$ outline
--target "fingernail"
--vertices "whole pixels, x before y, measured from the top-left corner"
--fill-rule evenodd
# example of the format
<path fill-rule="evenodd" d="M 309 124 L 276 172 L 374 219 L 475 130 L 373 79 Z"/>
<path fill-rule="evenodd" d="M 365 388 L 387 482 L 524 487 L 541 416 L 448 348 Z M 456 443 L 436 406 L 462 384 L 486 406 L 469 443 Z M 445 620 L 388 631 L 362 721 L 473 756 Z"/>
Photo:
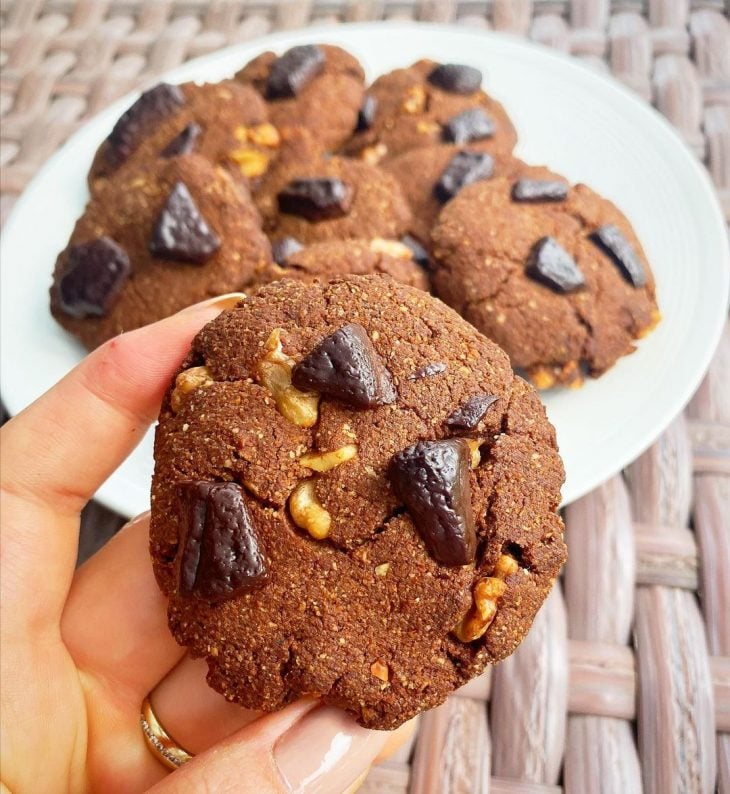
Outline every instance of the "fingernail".
<path fill-rule="evenodd" d="M 247 297 L 245 293 L 239 292 L 233 292 L 211 298 L 193 305 L 181 311 L 181 313 L 191 313 L 203 310 L 215 309 L 220 311 L 224 311 L 235 307 L 239 302 Z"/>
<path fill-rule="evenodd" d="M 333 794 L 345 791 L 359 780 L 375 759 L 388 737 L 387 732 L 369 730 L 358 725 L 350 715 L 339 709 L 323 706 L 312 711 L 294 725 L 279 741 L 274 749 L 274 758 L 287 791 L 310 794 Z"/>

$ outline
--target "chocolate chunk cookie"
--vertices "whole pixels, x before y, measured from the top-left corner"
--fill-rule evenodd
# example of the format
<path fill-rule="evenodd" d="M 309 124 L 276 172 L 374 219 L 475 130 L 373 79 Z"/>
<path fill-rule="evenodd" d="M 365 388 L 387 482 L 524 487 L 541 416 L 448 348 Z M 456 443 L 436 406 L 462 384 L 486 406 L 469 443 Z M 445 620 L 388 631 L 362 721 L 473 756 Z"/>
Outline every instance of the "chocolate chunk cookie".
<path fill-rule="evenodd" d="M 290 278 L 306 282 L 325 281 L 348 274 L 357 275 L 381 274 L 390 276 L 400 283 L 428 291 L 428 279 L 424 270 L 414 260 L 412 250 L 399 241 L 378 238 L 367 240 L 332 241 L 312 244 L 304 248 L 293 238 L 284 238 L 273 245 L 275 262 L 259 281 L 269 282 L 283 278 Z"/>
<path fill-rule="evenodd" d="M 333 240 L 376 238 L 397 239 L 407 230 L 411 217 L 408 205 L 396 180 L 380 169 L 363 162 L 339 157 L 302 159 L 293 156 L 283 159 L 272 167 L 255 195 L 255 202 L 261 213 L 265 230 L 274 241 L 284 237 L 293 237 L 303 243 Z"/>
<path fill-rule="evenodd" d="M 278 130 L 268 121 L 266 104 L 252 88 L 233 81 L 199 85 L 190 82 L 180 85 L 160 84 L 144 93 L 120 118 L 110 134 L 97 151 L 89 175 L 89 186 L 94 191 L 123 166 L 143 171 L 153 166 L 155 160 L 191 153 L 201 154 L 215 164 L 223 165 L 243 181 L 261 176 L 278 152 L 280 142 Z"/>
<path fill-rule="evenodd" d="M 147 172 L 126 169 L 98 188 L 74 229 L 67 248 L 57 258 L 51 295 L 51 310 L 56 320 L 91 349 L 116 334 L 153 322 L 205 298 L 242 289 L 271 266 L 270 246 L 259 227 L 259 217 L 245 189 L 236 184 L 226 171 L 199 155 L 192 154 L 152 161 Z"/>
<path fill-rule="evenodd" d="M 391 730 L 424 709 L 440 704 L 449 693 L 516 649 L 565 561 L 562 524 L 557 512 L 563 475 L 554 433 L 533 388 L 512 373 L 507 356 L 443 303 L 383 276 L 360 276 L 309 284 L 288 280 L 271 283 L 201 330 L 163 403 L 156 437 L 150 550 L 158 583 L 169 599 L 169 624 L 176 639 L 209 664 L 208 683 L 230 700 L 254 709 L 275 710 L 306 694 L 351 711 L 364 726 Z"/>
<path fill-rule="evenodd" d="M 265 52 L 253 60 L 237 73 L 235 79 L 244 84 L 252 86 L 268 101 L 270 118 L 275 125 L 285 127 L 297 125 L 307 129 L 327 150 L 339 147 L 355 128 L 364 93 L 364 72 L 357 59 L 339 47 L 322 44 L 297 46 L 278 56 L 272 52 Z"/>
<path fill-rule="evenodd" d="M 395 70 L 378 78 L 367 91 L 371 108 L 368 120 L 362 121 L 361 128 L 346 145 L 345 151 L 374 163 L 414 148 L 442 143 L 462 145 L 480 142 L 486 151 L 508 153 L 513 149 L 517 139 L 515 130 L 502 105 L 481 90 L 481 73 L 471 67 L 456 65 L 441 65 L 429 60 L 421 60 L 407 68 Z"/>
<path fill-rule="evenodd" d="M 433 277 L 436 293 L 509 353 L 514 366 L 525 369 L 533 382 L 542 389 L 559 384 L 578 386 L 583 382 L 583 369 L 596 378 L 634 348 L 634 341 L 649 332 L 659 319 L 652 274 L 640 243 L 627 219 L 615 206 L 583 184 L 570 186 L 566 180 L 541 167 L 523 167 L 520 173 L 468 186 L 444 209 L 432 234 L 432 251 L 437 263 Z"/>

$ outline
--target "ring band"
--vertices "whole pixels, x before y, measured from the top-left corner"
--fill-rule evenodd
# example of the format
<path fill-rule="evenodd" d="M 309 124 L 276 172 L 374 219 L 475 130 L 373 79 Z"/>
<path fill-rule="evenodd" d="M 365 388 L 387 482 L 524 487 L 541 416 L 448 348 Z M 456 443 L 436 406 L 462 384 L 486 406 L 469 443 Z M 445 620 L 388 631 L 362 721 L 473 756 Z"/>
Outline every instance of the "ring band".
<path fill-rule="evenodd" d="M 140 718 L 141 727 L 148 747 L 158 760 L 170 769 L 175 770 L 191 759 L 193 755 L 178 745 L 162 726 L 152 708 L 148 695 L 142 702 Z"/>

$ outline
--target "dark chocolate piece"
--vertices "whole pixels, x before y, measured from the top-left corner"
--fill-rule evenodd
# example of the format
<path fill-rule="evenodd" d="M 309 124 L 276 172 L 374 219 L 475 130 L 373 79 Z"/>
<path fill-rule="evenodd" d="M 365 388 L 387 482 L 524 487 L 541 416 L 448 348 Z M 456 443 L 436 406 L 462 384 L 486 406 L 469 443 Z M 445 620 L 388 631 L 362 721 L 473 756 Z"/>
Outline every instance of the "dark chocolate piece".
<path fill-rule="evenodd" d="M 526 268 L 527 275 L 558 292 L 567 293 L 582 287 L 585 283 L 584 277 L 573 258 L 554 238 L 548 236 L 542 238 L 535 244 L 529 256 Z"/>
<path fill-rule="evenodd" d="M 450 429 L 460 431 L 470 431 L 475 429 L 484 417 L 491 406 L 498 400 L 497 396 L 489 394 L 481 394 L 470 397 L 449 416 L 444 422 Z"/>
<path fill-rule="evenodd" d="M 281 266 L 285 266 L 288 257 L 297 252 L 303 249 L 303 245 L 293 237 L 288 236 L 272 242 L 272 256 L 274 261 Z"/>
<path fill-rule="evenodd" d="M 90 316 L 104 316 L 114 304 L 124 283 L 131 273 L 130 259 L 123 248 L 110 238 L 104 236 L 73 247 L 69 250 L 65 271 L 58 282 L 58 293 L 60 308 L 68 315 L 75 318 Z"/>
<path fill-rule="evenodd" d="M 161 156 L 165 158 L 188 154 L 194 150 L 197 139 L 202 131 L 201 127 L 195 122 L 191 122 L 175 137 L 173 138 L 161 152 Z"/>
<path fill-rule="evenodd" d="M 291 180 L 287 185 L 278 195 L 279 208 L 281 212 L 299 216 L 313 222 L 345 216 L 351 207 L 354 193 L 351 187 L 340 179 L 334 178 L 308 178 Z"/>
<path fill-rule="evenodd" d="M 459 64 L 443 64 L 434 68 L 427 78 L 432 85 L 448 92 L 466 95 L 474 93 L 480 88 L 482 81 L 482 73 L 477 69 L 471 66 Z"/>
<path fill-rule="evenodd" d="M 292 48 L 287 51 L 273 63 L 267 81 L 266 94 L 268 99 L 277 99 L 294 97 L 324 68 L 325 56 L 322 50 L 316 45 L 300 45 Z"/>
<path fill-rule="evenodd" d="M 154 125 L 179 109 L 185 102 L 185 97 L 179 86 L 161 83 L 142 94 L 132 106 L 119 118 L 107 139 L 108 144 L 104 157 L 113 167 L 117 167 L 130 156 Z"/>
<path fill-rule="evenodd" d="M 407 233 L 401 239 L 401 241 L 411 252 L 413 260 L 419 265 L 424 268 L 428 268 L 430 265 L 430 258 L 427 250 L 417 239 Z"/>
<path fill-rule="evenodd" d="M 470 471 L 470 448 L 466 439 L 451 439 L 440 441 L 421 441 L 397 453 L 391 461 L 389 476 L 396 496 L 404 502 L 432 557 L 444 565 L 459 566 L 473 562 L 476 554 L 476 539 L 475 522 L 471 502 Z"/>
<path fill-rule="evenodd" d="M 635 287 L 644 287 L 647 280 L 645 271 L 642 263 L 634 248 L 616 225 L 608 224 L 600 227 L 590 236 L 591 240 L 609 256 L 627 281 Z"/>
<path fill-rule="evenodd" d="M 371 95 L 365 95 L 363 102 L 359 111 L 355 131 L 360 132 L 368 130 L 372 125 L 377 108 L 377 98 Z"/>
<path fill-rule="evenodd" d="M 418 380 L 431 377 L 446 372 L 448 368 L 446 364 L 441 362 L 433 362 L 417 370 L 408 376 L 408 380 Z"/>
<path fill-rule="evenodd" d="M 390 374 L 374 347 L 365 329 L 359 324 L 352 323 L 344 325 L 323 340 L 301 361 L 292 370 L 292 381 L 295 387 L 305 391 L 314 391 L 359 408 L 369 408 L 392 403 L 398 398 Z"/>
<path fill-rule="evenodd" d="M 240 486 L 231 482 L 190 481 L 181 483 L 178 487 L 181 520 L 177 566 L 178 574 L 178 594 L 212 601 L 217 601 L 231 598 L 261 586 L 267 579 L 266 562 Z"/>
<path fill-rule="evenodd" d="M 442 136 L 445 141 L 457 144 L 463 144 L 473 141 L 482 140 L 493 136 L 495 132 L 495 124 L 482 108 L 471 108 L 458 113 L 447 121 L 442 130 Z"/>
<path fill-rule="evenodd" d="M 443 172 L 434 189 L 434 193 L 441 203 L 445 203 L 452 199 L 463 187 L 478 181 L 490 178 L 494 170 L 494 160 L 489 154 L 469 151 L 462 151 L 457 153 Z"/>
<path fill-rule="evenodd" d="M 568 195 L 569 187 L 566 182 L 559 180 L 548 180 L 520 179 L 513 184 L 511 195 L 513 200 L 519 202 L 555 202 L 565 200 Z"/>
<path fill-rule="evenodd" d="M 177 181 L 173 187 L 167 201 L 161 211 L 153 231 L 149 246 L 150 253 L 156 257 L 197 264 L 202 264 L 219 249 L 221 244 L 218 237 L 201 215 L 191 195 L 183 182 Z"/>

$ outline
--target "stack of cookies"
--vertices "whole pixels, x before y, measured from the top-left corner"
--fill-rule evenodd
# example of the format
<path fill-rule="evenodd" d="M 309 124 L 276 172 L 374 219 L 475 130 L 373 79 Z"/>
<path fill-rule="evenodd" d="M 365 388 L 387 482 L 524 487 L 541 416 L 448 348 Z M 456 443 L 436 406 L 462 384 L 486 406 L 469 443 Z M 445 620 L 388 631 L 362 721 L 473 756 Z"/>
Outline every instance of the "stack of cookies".
<path fill-rule="evenodd" d="M 566 555 L 558 509 L 564 474 L 554 433 L 534 388 L 512 371 L 516 367 L 538 386 L 575 385 L 610 368 L 658 319 L 651 270 L 630 224 L 614 206 L 587 187 L 513 157 L 517 134 L 504 108 L 481 89 L 482 73 L 470 66 L 423 61 L 381 76 L 366 90 L 361 64 L 338 46 L 308 45 L 257 57 L 229 80 L 209 85 L 157 85 L 124 113 L 96 154 L 89 176 L 90 200 L 56 266 L 50 304 L 55 318 L 89 347 L 219 293 L 244 290 L 249 296 L 200 331 L 164 399 L 156 435 L 150 547 L 158 583 L 169 600 L 169 624 L 176 639 L 209 664 L 208 682 L 228 699 L 253 709 L 274 710 L 306 694 L 346 709 L 367 727 L 395 728 L 516 649 L 559 573 Z"/>

